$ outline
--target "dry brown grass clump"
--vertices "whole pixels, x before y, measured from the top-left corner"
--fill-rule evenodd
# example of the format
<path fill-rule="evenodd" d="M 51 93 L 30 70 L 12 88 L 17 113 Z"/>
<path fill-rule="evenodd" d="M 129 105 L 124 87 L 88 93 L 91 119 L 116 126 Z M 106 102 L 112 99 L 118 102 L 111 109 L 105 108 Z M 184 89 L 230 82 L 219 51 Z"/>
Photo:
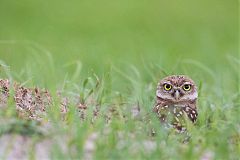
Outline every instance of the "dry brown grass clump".
<path fill-rule="evenodd" d="M 40 121 L 46 113 L 47 108 L 51 106 L 53 102 L 53 98 L 47 89 L 33 88 L 25 87 L 18 83 L 11 84 L 8 79 L 0 79 L 0 109 L 5 108 L 13 103 L 7 103 L 9 102 L 14 102 L 15 104 L 17 113 L 20 118 L 27 119 L 36 120 Z M 94 98 L 94 95 L 90 96 L 83 102 L 81 101 L 81 97 L 74 97 L 64 96 L 62 92 L 57 92 L 58 97 L 59 101 L 55 102 L 54 106 L 59 107 L 59 111 L 62 116 L 62 120 L 65 120 L 67 114 L 69 110 L 70 105 L 74 105 L 73 106 L 79 114 L 80 120 L 84 120 L 91 116 L 93 122 L 100 114 L 100 110 L 101 106 L 98 104 Z M 107 123 L 116 112 L 113 107 L 109 107 L 109 110 L 104 113 L 105 118 Z M 87 110 L 88 110 L 91 105 L 92 115 L 87 114 Z"/>
<path fill-rule="evenodd" d="M 45 113 L 47 107 L 51 105 L 52 99 L 48 91 L 46 90 L 42 90 L 38 88 L 30 89 L 32 88 L 26 88 L 22 86 L 18 85 L 15 85 L 14 88 L 15 92 L 14 99 L 16 103 L 16 108 L 18 112 L 21 117 L 29 117 L 27 118 L 39 120 L 40 117 L 41 119 L 41 115 Z"/>
<path fill-rule="evenodd" d="M 9 92 L 10 84 L 9 80 L 4 80 L 0 79 L 0 108 L 6 107 L 7 101 L 8 103 Z"/>
<path fill-rule="evenodd" d="M 15 83 L 11 85 L 9 80 L 5 79 L 6 80 L 1 79 L 0 82 L 0 107 L 2 108 L 6 108 L 8 104 L 9 98 L 13 98 L 14 101 L 16 105 L 16 109 L 19 116 L 23 118 L 26 118 L 38 120 L 42 117 L 40 116 L 45 113 L 47 107 L 51 105 L 52 99 L 48 91 L 44 89 L 34 88 L 28 88 L 24 87 L 17 83 Z M 13 89 L 14 93 L 13 97 L 11 97 L 10 96 L 10 89 Z"/>

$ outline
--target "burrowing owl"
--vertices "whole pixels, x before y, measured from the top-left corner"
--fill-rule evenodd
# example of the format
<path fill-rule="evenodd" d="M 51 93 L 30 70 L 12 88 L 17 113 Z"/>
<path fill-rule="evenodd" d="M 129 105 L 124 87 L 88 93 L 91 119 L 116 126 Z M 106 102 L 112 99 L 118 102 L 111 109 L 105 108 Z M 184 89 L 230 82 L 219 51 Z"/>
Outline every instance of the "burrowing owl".
<path fill-rule="evenodd" d="M 192 80 L 186 76 L 180 75 L 172 75 L 174 76 L 169 76 L 161 80 L 158 84 L 156 94 L 157 99 L 156 100 L 156 104 L 154 107 L 153 111 L 157 113 L 161 121 L 162 122 L 177 129 L 179 131 L 184 131 L 186 130 L 184 126 L 185 122 L 185 119 L 189 119 L 193 122 L 195 122 L 197 118 L 198 113 L 197 112 L 197 107 L 196 105 L 198 96 L 197 89 L 197 88 L 193 80 Z"/>

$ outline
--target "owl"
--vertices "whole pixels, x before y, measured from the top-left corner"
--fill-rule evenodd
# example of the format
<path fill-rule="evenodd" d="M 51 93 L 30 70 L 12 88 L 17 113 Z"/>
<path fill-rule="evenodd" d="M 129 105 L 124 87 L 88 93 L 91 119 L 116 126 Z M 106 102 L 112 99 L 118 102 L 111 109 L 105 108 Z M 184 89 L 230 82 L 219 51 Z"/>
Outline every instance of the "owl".
<path fill-rule="evenodd" d="M 156 97 L 156 103 L 153 109 L 154 112 L 156 112 L 161 122 L 166 125 L 174 128 L 178 130 L 176 131 L 184 132 L 186 129 L 186 121 L 189 120 L 194 123 L 197 119 L 198 114 L 197 111 L 197 101 L 198 95 L 197 88 L 193 80 L 186 76 L 182 75 L 173 75 L 164 78 L 159 82 L 157 86 Z"/>

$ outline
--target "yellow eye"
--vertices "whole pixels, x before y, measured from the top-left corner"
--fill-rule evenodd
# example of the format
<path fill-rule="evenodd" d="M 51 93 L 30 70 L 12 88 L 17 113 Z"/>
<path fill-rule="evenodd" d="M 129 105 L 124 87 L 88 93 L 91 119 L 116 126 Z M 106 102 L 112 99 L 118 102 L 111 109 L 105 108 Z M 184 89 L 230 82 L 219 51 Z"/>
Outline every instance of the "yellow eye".
<path fill-rule="evenodd" d="M 164 89 L 167 91 L 171 90 L 172 88 L 173 87 L 169 84 L 164 84 Z"/>
<path fill-rule="evenodd" d="M 191 85 L 189 84 L 185 84 L 183 87 L 183 88 L 185 91 L 189 91 L 191 89 Z"/>

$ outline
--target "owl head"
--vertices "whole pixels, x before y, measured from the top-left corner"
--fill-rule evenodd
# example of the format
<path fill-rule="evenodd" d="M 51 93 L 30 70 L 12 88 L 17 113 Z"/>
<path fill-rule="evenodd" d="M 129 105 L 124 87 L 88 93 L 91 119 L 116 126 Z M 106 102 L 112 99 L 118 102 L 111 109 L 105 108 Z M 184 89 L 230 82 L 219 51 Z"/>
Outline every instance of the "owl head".
<path fill-rule="evenodd" d="M 197 88 L 193 80 L 186 76 L 182 75 L 174 75 L 163 78 L 158 84 L 156 94 L 158 98 L 163 100 L 172 102 L 173 103 L 178 103 L 191 101 L 195 101 L 197 98 L 198 97 Z"/>

